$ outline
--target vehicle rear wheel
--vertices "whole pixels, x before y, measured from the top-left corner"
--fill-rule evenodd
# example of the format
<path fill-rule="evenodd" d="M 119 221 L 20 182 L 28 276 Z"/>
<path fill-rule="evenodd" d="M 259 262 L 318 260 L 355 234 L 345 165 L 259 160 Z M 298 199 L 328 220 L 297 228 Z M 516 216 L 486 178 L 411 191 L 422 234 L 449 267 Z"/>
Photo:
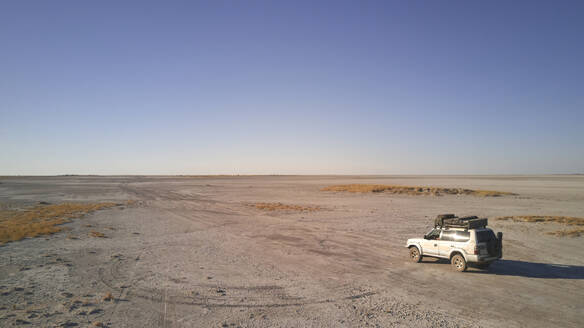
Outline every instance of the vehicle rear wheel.
<path fill-rule="evenodd" d="M 463 256 L 459 254 L 457 254 L 453 256 L 451 260 L 451 264 L 454 269 L 459 272 L 462 272 L 466 270 L 467 266 L 466 262 Z"/>
<path fill-rule="evenodd" d="M 417 263 L 421 261 L 422 256 L 421 256 L 419 251 L 417 247 L 413 246 L 412 246 L 409 248 L 410 258 L 412 261 Z"/>

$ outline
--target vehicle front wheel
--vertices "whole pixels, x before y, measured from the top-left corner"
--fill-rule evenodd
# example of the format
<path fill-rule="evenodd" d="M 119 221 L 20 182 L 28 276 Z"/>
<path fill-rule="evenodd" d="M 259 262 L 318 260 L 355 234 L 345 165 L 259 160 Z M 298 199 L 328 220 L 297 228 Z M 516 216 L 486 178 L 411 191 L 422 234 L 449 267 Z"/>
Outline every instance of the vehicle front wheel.
<path fill-rule="evenodd" d="M 463 256 L 459 254 L 457 254 L 453 256 L 451 260 L 451 264 L 454 269 L 459 272 L 462 272 L 466 270 L 467 266 L 466 262 Z"/>
<path fill-rule="evenodd" d="M 422 256 L 421 256 L 419 251 L 417 247 L 413 246 L 412 246 L 409 248 L 410 258 L 412 261 L 417 263 L 421 261 Z"/>

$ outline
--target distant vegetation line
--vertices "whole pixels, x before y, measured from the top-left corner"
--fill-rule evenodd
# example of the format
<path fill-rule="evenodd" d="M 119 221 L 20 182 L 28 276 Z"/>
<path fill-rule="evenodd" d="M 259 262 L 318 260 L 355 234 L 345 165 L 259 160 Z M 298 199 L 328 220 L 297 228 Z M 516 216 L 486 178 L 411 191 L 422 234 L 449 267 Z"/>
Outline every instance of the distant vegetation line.
<path fill-rule="evenodd" d="M 368 184 L 349 184 L 347 185 L 335 185 L 326 187 L 321 189 L 322 191 L 345 192 L 361 193 L 376 192 L 382 192 L 396 194 L 421 195 L 431 195 L 435 196 L 448 195 L 469 195 L 487 197 L 496 197 L 508 195 L 516 195 L 515 193 L 498 191 L 484 190 L 476 190 L 460 188 L 428 187 L 430 186 L 412 186 L 390 185 Z"/>

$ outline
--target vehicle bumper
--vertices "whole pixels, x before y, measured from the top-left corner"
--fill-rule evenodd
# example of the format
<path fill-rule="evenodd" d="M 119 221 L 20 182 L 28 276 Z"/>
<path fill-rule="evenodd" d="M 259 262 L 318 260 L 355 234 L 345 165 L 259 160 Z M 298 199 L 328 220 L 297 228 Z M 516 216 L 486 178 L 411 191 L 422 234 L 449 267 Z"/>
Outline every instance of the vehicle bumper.
<path fill-rule="evenodd" d="M 467 255 L 467 262 L 471 262 L 482 263 L 492 262 L 498 259 L 500 259 L 496 256 L 491 256 L 471 255 Z"/>

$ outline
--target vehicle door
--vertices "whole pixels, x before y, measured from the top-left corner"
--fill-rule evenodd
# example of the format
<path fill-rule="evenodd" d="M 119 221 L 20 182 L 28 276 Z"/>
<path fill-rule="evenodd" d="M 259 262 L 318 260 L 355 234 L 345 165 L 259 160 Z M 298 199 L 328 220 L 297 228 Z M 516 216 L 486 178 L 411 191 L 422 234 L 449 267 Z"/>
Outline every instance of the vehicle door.
<path fill-rule="evenodd" d="M 493 231 L 489 229 L 483 229 L 477 230 L 475 232 L 476 245 L 479 251 L 479 255 L 484 256 L 495 256 L 499 253 L 496 250 L 496 242 L 497 240 Z"/>
<path fill-rule="evenodd" d="M 437 248 L 438 252 L 438 255 L 443 256 L 448 256 L 451 247 L 450 247 L 454 239 L 453 236 L 454 238 L 455 231 L 451 230 L 445 230 L 441 233 Z"/>
<path fill-rule="evenodd" d="M 421 244 L 423 251 L 423 255 L 438 255 L 438 240 L 440 235 L 440 231 L 437 229 L 433 229 L 431 232 L 426 235 L 430 238 L 428 239 L 424 238 L 424 239 L 421 243 Z"/>
<path fill-rule="evenodd" d="M 452 249 L 465 249 L 470 239 L 470 232 L 466 231 L 456 231 L 453 230 L 449 231 L 444 231 L 440 238 L 440 242 L 438 246 L 439 255 L 445 257 L 449 256 Z"/>

